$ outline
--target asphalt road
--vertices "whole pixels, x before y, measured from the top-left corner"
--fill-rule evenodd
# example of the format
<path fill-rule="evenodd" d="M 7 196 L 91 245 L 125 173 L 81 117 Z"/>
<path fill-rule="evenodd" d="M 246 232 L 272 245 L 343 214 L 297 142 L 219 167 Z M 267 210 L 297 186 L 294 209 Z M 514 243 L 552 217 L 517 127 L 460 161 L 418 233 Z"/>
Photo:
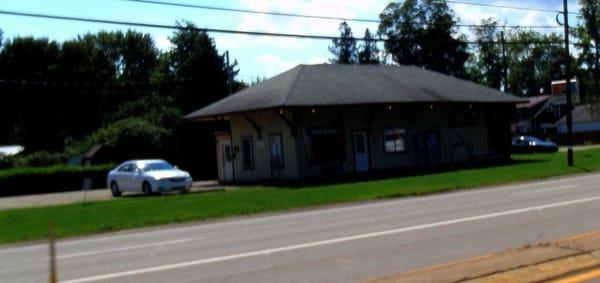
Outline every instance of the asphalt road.
<path fill-rule="evenodd" d="M 308 211 L 253 217 L 92 237 L 62 241 L 57 244 L 58 262 L 58 275 L 61 282 L 360 282 L 414 269 L 572 235 L 600 229 L 600 173 L 531 183 L 428 196 L 332 207 Z M 47 244 L 0 247 L 0 282 L 47 282 L 48 274 Z"/>

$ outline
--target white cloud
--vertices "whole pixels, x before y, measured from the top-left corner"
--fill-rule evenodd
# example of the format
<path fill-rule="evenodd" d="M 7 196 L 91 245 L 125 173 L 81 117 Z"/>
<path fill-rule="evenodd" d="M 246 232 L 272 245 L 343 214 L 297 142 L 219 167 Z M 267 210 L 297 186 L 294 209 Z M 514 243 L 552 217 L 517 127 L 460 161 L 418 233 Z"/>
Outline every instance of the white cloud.
<path fill-rule="evenodd" d="M 157 47 L 161 50 L 165 51 L 171 49 L 172 45 L 173 46 L 171 42 L 168 37 L 169 36 L 163 35 L 157 35 L 159 36 L 155 36 L 155 42 Z"/>

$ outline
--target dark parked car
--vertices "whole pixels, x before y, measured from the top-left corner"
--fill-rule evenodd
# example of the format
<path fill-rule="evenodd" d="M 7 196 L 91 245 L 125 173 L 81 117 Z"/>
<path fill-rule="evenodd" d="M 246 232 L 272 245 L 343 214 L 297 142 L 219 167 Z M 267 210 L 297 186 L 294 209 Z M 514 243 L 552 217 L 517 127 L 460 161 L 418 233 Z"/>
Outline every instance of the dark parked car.
<path fill-rule="evenodd" d="M 549 141 L 544 141 L 538 138 L 531 136 L 517 136 L 512 139 L 512 153 L 525 153 L 548 152 L 558 152 L 558 146 L 556 143 Z"/>

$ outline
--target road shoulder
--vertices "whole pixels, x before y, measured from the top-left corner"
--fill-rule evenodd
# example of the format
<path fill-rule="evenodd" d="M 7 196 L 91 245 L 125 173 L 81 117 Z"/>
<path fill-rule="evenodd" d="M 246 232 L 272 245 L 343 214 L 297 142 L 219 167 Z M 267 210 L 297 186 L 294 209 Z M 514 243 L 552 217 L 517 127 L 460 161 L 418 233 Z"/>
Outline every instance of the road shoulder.
<path fill-rule="evenodd" d="M 398 283 L 421 282 L 545 282 L 551 280 L 558 282 L 582 282 L 575 278 L 584 278 L 589 279 L 600 270 L 600 232 L 591 232 L 559 240 L 492 254 L 470 259 L 417 270 L 371 281 L 373 283 Z"/>

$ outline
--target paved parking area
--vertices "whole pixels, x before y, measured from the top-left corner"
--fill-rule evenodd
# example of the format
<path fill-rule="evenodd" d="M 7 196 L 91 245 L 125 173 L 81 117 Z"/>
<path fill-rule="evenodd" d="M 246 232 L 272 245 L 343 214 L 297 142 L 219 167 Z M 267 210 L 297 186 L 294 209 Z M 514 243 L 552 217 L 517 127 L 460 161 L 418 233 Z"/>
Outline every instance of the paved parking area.
<path fill-rule="evenodd" d="M 0 197 L 0 210 L 29 207 L 64 204 L 71 203 L 83 202 L 85 197 L 85 201 L 92 201 L 113 199 L 109 190 L 107 189 L 95 189 L 86 192 L 80 191 L 75 191 L 54 193 L 20 196 Z M 210 181 L 195 181 L 190 193 L 211 191 L 224 190 L 224 186 L 219 185 L 217 181 L 212 180 Z M 135 196 L 135 194 L 124 194 L 124 197 L 128 197 Z"/>

